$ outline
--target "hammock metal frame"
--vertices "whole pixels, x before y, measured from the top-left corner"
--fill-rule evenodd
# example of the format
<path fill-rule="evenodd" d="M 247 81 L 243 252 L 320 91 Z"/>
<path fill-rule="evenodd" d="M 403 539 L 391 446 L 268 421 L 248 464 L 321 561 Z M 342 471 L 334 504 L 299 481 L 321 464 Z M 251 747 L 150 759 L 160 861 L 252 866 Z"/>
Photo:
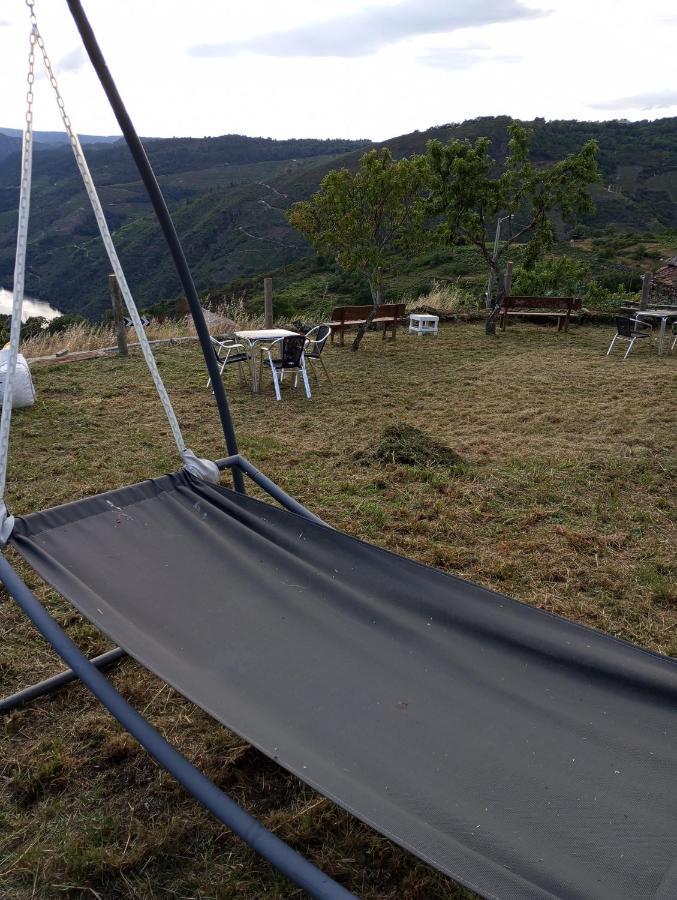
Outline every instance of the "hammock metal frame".
<path fill-rule="evenodd" d="M 127 731 L 203 805 L 283 874 L 314 897 L 339 900 L 353 896 L 242 809 L 162 737 L 115 689 L 99 670 L 127 655 L 119 647 L 90 661 L 70 639 L 19 576 L 4 555 L 0 555 L 0 581 L 37 629 L 70 668 L 56 676 L 34 685 L 0 701 L 0 714 L 7 713 L 33 699 L 50 693 L 79 678 Z M 231 471 L 235 490 L 245 494 L 245 475 L 250 478 L 284 507 L 316 522 L 322 521 L 285 492 L 238 453 L 237 441 L 225 389 L 212 348 L 209 332 L 185 254 L 151 165 L 110 73 L 95 36 L 79 0 L 66 0 L 95 71 L 110 103 L 148 194 L 169 249 L 189 306 L 213 389 L 228 456 L 217 462 L 219 469 Z M 35 16 L 29 2 L 32 20 Z"/>
<path fill-rule="evenodd" d="M 363 733 L 376 722 L 375 746 L 382 747 L 385 723 L 390 729 L 391 750 L 395 734 L 399 748 L 401 735 L 412 733 L 417 752 L 421 742 L 417 731 L 405 724 L 402 714 L 409 702 L 385 703 L 376 718 L 373 712 L 379 703 L 362 709 L 360 721 L 356 719 L 358 711 L 354 703 L 345 708 L 341 729 L 326 731 L 324 749 L 313 734 L 313 745 L 320 747 L 316 755 L 325 765 L 325 779 L 305 780 L 380 831 L 467 886 L 485 892 L 485 896 L 543 897 L 592 895 L 604 875 L 612 875 L 594 896 L 619 897 L 622 894 L 613 887 L 616 871 L 620 878 L 626 874 L 621 864 L 624 848 L 622 837 L 635 797 L 641 800 L 640 813 L 631 826 L 637 830 L 627 833 L 644 837 L 649 830 L 643 826 L 655 820 L 656 846 L 650 849 L 638 845 L 637 840 L 628 846 L 637 852 L 625 855 L 636 866 L 630 872 L 635 881 L 637 859 L 658 885 L 654 898 L 677 897 L 677 857 L 673 845 L 675 796 L 674 756 L 663 718 L 670 716 L 674 727 L 677 717 L 677 670 L 673 662 L 564 621 L 560 626 L 553 621 L 557 618 L 471 584 L 361 543 L 329 528 L 329 526 L 268 478 L 239 453 L 225 390 L 218 369 L 200 302 L 178 237 L 151 167 L 100 51 L 79 0 L 66 0 L 93 66 L 103 86 L 144 183 L 169 247 L 190 308 L 215 396 L 228 457 L 207 465 L 220 471 L 230 471 L 236 493 L 245 494 L 245 480 L 248 477 L 283 508 L 307 520 L 299 535 L 298 522 L 292 516 L 294 547 L 305 530 L 309 543 L 302 545 L 302 551 L 291 555 L 288 542 L 268 537 L 265 547 L 258 543 L 249 566 L 258 578 L 261 561 L 271 546 L 277 554 L 277 568 L 290 572 L 293 565 L 293 578 L 288 578 L 284 585 L 292 592 L 285 602 L 296 604 L 301 586 L 292 582 L 300 570 L 308 569 L 314 552 L 326 561 L 321 570 L 322 579 L 345 581 L 344 588 L 335 597 L 341 617 L 355 603 L 364 618 L 372 598 L 368 593 L 362 605 L 354 597 L 355 573 L 362 566 L 372 567 L 372 582 L 378 586 L 374 596 L 391 617 L 391 628 L 381 634 L 376 663 L 378 678 L 392 680 L 392 673 L 380 660 L 393 658 L 393 646 L 401 648 L 408 655 L 400 680 L 405 691 L 411 689 L 421 671 L 427 671 L 438 646 L 442 646 L 442 639 L 433 631 L 433 617 L 417 623 L 426 640 L 420 642 L 428 665 L 422 670 L 408 660 L 415 651 L 400 640 L 405 624 L 401 620 L 402 613 L 413 612 L 420 618 L 420 604 L 428 597 L 428 609 L 434 610 L 441 626 L 454 630 L 455 650 L 451 652 L 451 667 L 432 669 L 435 687 L 443 683 L 459 689 L 459 696 L 465 705 L 460 709 L 473 710 L 478 699 L 490 714 L 482 717 L 479 725 L 468 715 L 465 728 L 473 727 L 476 739 L 464 746 L 462 741 L 456 742 L 460 757 L 451 761 L 454 773 L 457 770 L 470 775 L 464 796 L 460 782 L 453 786 L 453 806 L 463 806 L 465 800 L 472 798 L 472 813 L 479 802 L 489 814 L 490 794 L 497 795 L 496 807 L 506 814 L 506 829 L 502 836 L 506 848 L 514 832 L 519 849 L 521 839 L 527 840 L 526 867 L 512 872 L 512 857 L 495 848 L 490 837 L 490 847 L 482 854 L 474 840 L 480 825 L 473 826 L 472 841 L 460 844 L 451 828 L 455 859 L 472 859 L 472 873 L 442 860 L 435 849 L 421 845 L 417 830 L 409 829 L 410 837 L 402 837 L 402 831 L 383 826 L 383 818 L 377 814 L 360 814 L 359 804 L 347 803 L 338 790 L 333 792 L 327 772 L 351 772 L 350 764 L 344 771 L 338 767 L 332 754 L 337 734 L 352 735 L 354 721 L 362 722 Z M 125 729 L 139 741 L 166 771 L 170 772 L 192 796 L 209 809 L 218 820 L 238 834 L 251 847 L 312 897 L 340 900 L 354 895 L 317 868 L 240 807 L 162 737 L 116 690 L 100 670 L 127 655 L 119 646 L 89 661 L 52 617 L 3 555 L 0 555 L 0 580 L 21 609 L 64 661 L 68 670 L 0 700 L 0 715 L 51 692 L 79 678 Z M 414 791 L 408 775 L 419 757 L 403 755 L 402 765 L 408 768 L 394 770 L 393 781 L 382 786 L 382 793 L 374 789 L 375 775 L 369 770 L 371 780 L 356 780 L 360 798 L 370 793 L 379 815 L 383 807 L 398 809 L 391 787 L 402 786 L 407 801 L 413 799 L 411 809 L 426 828 L 435 828 L 434 814 L 428 823 L 429 808 L 420 810 L 421 795 L 425 793 L 419 783 Z M 312 640 L 321 635 L 325 642 L 325 654 L 330 657 L 336 644 L 337 631 L 343 628 L 320 627 L 318 604 L 311 605 L 312 632 L 300 631 L 299 647 L 315 646 Z M 612 858 L 604 844 L 606 866 L 597 863 L 597 857 L 587 859 L 594 842 L 585 839 L 595 834 L 578 811 L 581 802 L 593 829 L 602 814 L 607 836 L 613 837 Z M 546 854 L 533 860 L 532 835 L 543 830 L 552 844 L 546 841 L 542 846 L 550 853 L 551 846 L 558 848 L 557 837 L 560 833 L 575 834 L 575 846 L 564 845 L 560 860 Z M 435 779 L 438 772 L 446 773 L 441 761 L 455 745 L 456 733 L 442 733 L 443 743 L 437 748 L 437 764 L 429 767 L 435 798 L 444 793 Z M 240 531 L 230 531 L 227 552 L 234 545 L 238 549 L 231 555 L 231 569 L 235 559 L 245 558 L 254 530 L 245 532 L 240 520 L 233 519 Z M 540 692 L 537 698 L 530 692 L 509 696 L 502 681 L 532 686 L 532 674 L 545 673 L 550 680 L 544 684 L 546 697 L 538 682 L 535 684 Z M 174 529 L 175 553 L 188 555 L 193 563 L 193 547 L 189 544 L 196 520 L 192 518 L 188 527 Z M 424 682 L 421 682 L 432 699 L 433 706 L 421 703 L 421 722 L 429 723 L 436 718 L 443 723 L 452 721 L 437 711 L 446 708 Z M 576 743 L 575 756 L 566 759 L 566 766 L 547 766 L 552 756 L 551 741 L 564 734 L 565 752 L 571 752 L 569 744 Z M 361 633 L 343 632 L 343 644 L 338 644 L 338 664 L 332 669 L 328 664 L 325 671 L 344 671 L 346 648 L 360 647 Z M 584 768 L 582 759 L 571 771 L 590 734 L 595 742 L 591 741 L 588 764 L 595 796 L 586 795 L 580 773 Z M 495 782 L 497 769 L 493 752 L 482 757 L 483 763 L 479 766 L 474 761 L 478 751 L 493 747 L 500 756 L 507 754 L 507 771 L 515 777 Z M 422 581 L 417 577 L 418 592 L 412 591 L 416 604 L 412 604 L 410 594 L 404 595 L 404 581 L 397 581 L 397 572 L 414 567 L 417 573 L 427 573 Z M 595 704 L 584 708 L 584 731 L 577 731 L 570 721 L 582 693 L 595 699 Z M 607 748 L 626 749 L 626 762 L 635 775 L 623 782 L 622 764 L 615 770 Z M 486 677 L 473 667 L 478 647 L 492 657 L 494 668 Z M 528 793 L 523 804 L 517 764 L 528 753 L 527 768 L 530 777 L 522 783 L 538 789 Z M 209 488 L 230 495 L 229 504 L 242 508 L 259 503 L 212 484 Z M 397 566 L 387 590 L 382 589 L 384 569 L 381 559 L 372 558 L 376 553 L 386 555 L 389 563 Z M 551 801 L 561 783 L 567 816 L 559 821 Z M 614 715 L 608 717 L 609 684 L 619 685 L 618 696 L 629 698 L 624 704 L 613 704 Z M 544 762 L 532 760 L 539 720 L 546 723 L 544 742 L 538 743 Z M 639 718 L 636 703 L 644 704 L 641 709 L 644 730 L 641 730 L 639 744 L 633 742 L 635 733 L 628 737 L 628 722 L 632 731 Z M 129 601 L 138 603 L 132 583 L 115 598 L 120 607 Z M 237 656 L 237 645 L 231 646 L 229 655 L 222 652 L 223 630 L 217 632 L 219 652 L 213 656 L 231 662 L 231 656 Z M 338 545 L 353 542 L 349 548 L 344 548 L 344 566 L 330 571 Z M 287 516 L 270 504 L 258 504 L 266 508 L 257 521 Z M 132 643 L 126 645 L 125 634 L 118 631 L 113 640 L 129 648 L 131 655 L 138 655 L 144 665 L 143 654 Z M 292 696 L 299 719 L 293 723 L 301 731 L 305 707 L 288 690 L 284 696 Z M 657 745 L 657 759 L 646 759 L 644 743 L 653 735 Z M 163 614 L 170 589 L 143 593 L 147 600 L 162 598 Z M 524 733 L 521 742 L 513 740 L 515 713 L 521 717 Z M 323 685 L 319 708 L 323 711 L 336 679 Z M 215 579 L 207 572 L 196 598 L 208 594 Z M 104 569 L 102 555 L 91 552 L 87 558 L 99 574 Z M 198 643 L 200 657 L 196 671 L 201 685 L 204 680 L 202 655 L 205 642 Z M 576 859 L 583 867 L 567 882 L 569 860 Z M 255 696 L 256 708 L 261 709 L 261 699 L 269 696 L 268 684 L 259 689 Z M 191 691 L 179 680 L 168 676 L 164 680 L 177 686 L 190 699 Z M 356 613 L 353 619 L 377 634 L 375 617 L 363 623 Z M 264 706 L 262 716 L 276 727 L 280 724 L 270 709 Z M 285 601 L 278 583 L 274 592 L 268 592 L 275 604 Z M 558 689 L 564 714 L 558 717 L 553 705 Z M 181 593 L 174 615 L 180 619 L 186 609 Z M 616 720 L 622 721 L 623 729 L 618 740 L 611 726 Z M 442 824 L 446 828 L 451 812 L 446 806 L 441 808 Z M 26 556 L 17 542 L 14 545 L 43 574 L 37 557 Z M 222 554 L 214 552 L 214 545 L 205 545 L 211 559 L 222 560 Z M 100 495 L 76 503 L 93 504 L 106 502 Z M 193 488 L 199 497 L 204 497 L 206 479 Z M 95 616 L 90 620 L 106 633 L 106 621 Z M 371 750 L 371 762 L 381 767 L 382 755 Z M 287 654 L 287 645 L 279 643 L 277 631 L 273 634 L 276 648 Z M 78 598 L 66 590 L 60 592 L 78 608 Z M 149 577 L 159 583 L 159 567 L 149 569 Z M 518 821 L 509 817 L 519 803 L 522 819 Z M 163 571 L 176 578 L 177 566 L 169 570 L 162 559 Z M 162 667 L 154 668 L 152 659 L 145 662 L 148 670 L 162 673 Z M 301 767 L 286 764 L 287 768 L 302 778 Z M 71 533 L 66 536 L 68 548 L 78 546 Z M 447 604 L 448 589 L 455 591 L 455 602 Z M 62 570 L 79 576 L 76 567 L 62 566 Z M 285 657 L 277 673 L 287 670 L 289 658 Z M 258 607 L 251 613 L 251 603 L 241 603 L 252 615 L 258 615 Z M 472 693 L 463 694 L 465 682 L 472 683 Z M 511 666 L 506 670 L 501 661 L 510 655 Z M 552 792 L 548 783 L 543 788 L 543 777 L 555 782 Z M 310 669 L 299 653 L 303 674 Z M 460 811 L 459 822 L 478 822 L 477 817 L 466 821 Z M 250 634 L 267 614 L 254 622 L 254 628 L 245 629 Z M 508 736 L 503 743 L 497 743 L 496 734 Z M 646 782 L 653 786 L 642 795 L 642 785 Z M 439 600 L 440 580 L 444 580 L 443 597 Z M 498 792 L 504 783 L 508 790 L 500 798 Z M 56 511 L 33 514 L 34 520 Z M 600 807 L 597 795 L 599 785 L 603 788 Z M 587 722 L 591 708 L 596 722 Z M 105 562 L 113 565 L 115 557 L 110 555 Z M 365 678 L 362 683 L 368 684 L 379 679 Z M 568 891 L 568 885 L 577 884 L 575 892 Z M 601 757 L 604 770 L 595 767 Z M 532 714 L 536 700 L 539 716 Z M 556 693 L 551 694 L 548 685 L 553 683 Z M 278 756 L 267 749 L 268 755 L 277 760 Z M 226 671 L 229 680 L 236 668 Z M 183 628 L 181 642 L 190 628 Z M 246 736 L 246 729 L 232 728 Z M 250 589 L 245 601 L 256 594 Z M 618 820 L 605 814 L 608 808 Z M 315 593 L 319 598 L 326 584 Z M 25 525 L 26 519 L 18 520 L 18 526 Z M 358 690 L 350 691 L 351 701 Z M 184 475 L 165 476 L 165 480 Z M 139 485 L 123 489 L 130 492 Z M 311 744 L 303 744 L 304 753 Z M 608 796 L 619 802 L 607 802 Z M 216 689 L 222 693 L 220 680 Z M 531 637 L 525 642 L 525 631 Z M 309 541 L 314 531 L 314 544 Z M 31 8 L 33 0 L 25 0 Z M 201 705 L 209 711 L 209 703 Z M 281 696 L 272 699 L 281 703 Z M 483 773 L 490 773 L 485 782 Z M 444 643 L 445 653 L 450 641 Z M 301 684 L 297 675 L 295 686 Z M 310 580 L 311 587 L 319 582 Z"/>

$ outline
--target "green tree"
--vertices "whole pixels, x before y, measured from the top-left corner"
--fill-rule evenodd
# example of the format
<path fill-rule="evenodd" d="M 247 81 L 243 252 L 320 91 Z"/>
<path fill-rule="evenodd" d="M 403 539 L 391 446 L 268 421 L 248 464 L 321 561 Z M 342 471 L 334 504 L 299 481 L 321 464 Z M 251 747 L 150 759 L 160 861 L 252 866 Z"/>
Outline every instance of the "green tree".
<path fill-rule="evenodd" d="M 403 261 L 401 254 L 415 249 L 422 241 L 422 221 L 424 206 L 421 194 L 426 174 L 425 158 L 417 155 L 407 159 L 394 160 L 390 151 L 386 149 L 368 151 L 362 158 L 355 174 L 344 168 L 330 171 L 323 179 L 318 190 L 310 200 L 294 204 L 289 213 L 289 222 L 308 239 L 318 254 L 332 257 L 340 268 L 363 276 L 368 280 L 373 306 L 366 323 L 359 328 L 350 350 L 357 351 L 364 334 L 383 302 L 386 280 Z"/>
<path fill-rule="evenodd" d="M 462 241 L 479 247 L 496 286 L 498 295 L 490 297 L 493 308 L 486 324 L 487 334 L 494 334 L 497 315 L 505 295 L 505 283 L 502 260 L 514 242 L 528 242 L 523 260 L 528 267 L 556 241 L 551 215 L 558 212 L 567 223 L 594 210 L 588 187 L 600 179 L 597 164 L 597 143 L 591 139 L 578 151 L 547 167 L 537 167 L 530 159 L 529 152 L 532 132 L 517 122 L 509 125 L 508 153 L 502 170 L 496 174 L 496 165 L 490 154 L 490 141 L 486 138 L 478 138 L 474 144 L 458 140 L 444 144 L 439 141 L 429 141 L 427 152 L 431 180 L 429 202 L 429 210 L 436 218 L 435 237 L 444 246 Z M 495 251 L 486 245 L 488 228 L 500 216 L 519 216 L 521 223 Z"/>

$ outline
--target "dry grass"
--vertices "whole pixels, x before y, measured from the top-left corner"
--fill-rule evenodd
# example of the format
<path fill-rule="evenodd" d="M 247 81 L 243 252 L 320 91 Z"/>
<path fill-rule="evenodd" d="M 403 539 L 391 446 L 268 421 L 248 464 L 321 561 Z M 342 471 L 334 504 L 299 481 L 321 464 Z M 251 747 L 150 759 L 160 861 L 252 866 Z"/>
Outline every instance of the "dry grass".
<path fill-rule="evenodd" d="M 110 325 L 99 325 L 88 323 L 79 323 L 53 334 L 45 331 L 24 340 L 21 345 L 21 351 L 28 360 L 52 355 L 64 350 L 75 352 L 96 350 L 116 346 L 116 336 L 114 328 Z M 208 315 L 208 323 L 211 334 L 222 334 L 232 329 L 232 320 L 241 329 L 261 327 L 262 317 L 254 315 L 248 310 L 242 300 L 238 300 Z M 196 332 L 191 317 L 178 320 L 164 319 L 166 320 L 151 319 L 145 330 L 148 340 L 158 340 L 194 336 Z M 131 328 L 127 332 L 129 342 L 136 341 L 135 329 Z"/>
<path fill-rule="evenodd" d="M 480 325 L 444 326 L 438 338 L 401 335 L 392 343 L 368 333 L 358 355 L 335 347 L 326 350 L 334 387 L 322 383 L 310 402 L 286 385 L 284 401 L 276 404 L 268 378 L 264 395 L 254 397 L 227 376 L 242 451 L 279 483 L 333 525 L 388 548 L 663 653 L 677 655 L 677 595 L 675 591 L 675 355 L 662 358 L 642 347 L 626 362 L 605 356 L 609 332 L 588 326 L 560 335 L 553 329 L 518 324 L 489 340 Z M 288 898 L 302 896 L 205 813 L 122 732 L 82 688 L 75 685 L 4 719 L 0 737 L 0 894 L 10 900 L 34 898 Z M 129 660 L 111 676 L 118 687 L 183 752 L 271 828 L 366 900 L 454 900 L 468 894 L 301 784 Z M 35 370 L 38 405 L 15 416 L 9 489 L 12 509 L 18 514 L 157 474 L 177 466 L 175 452 L 141 360 L 131 356 Z M 159 360 L 192 447 L 203 454 L 222 455 L 223 448 L 197 348 L 189 343 L 160 351 Z M 60 664 L 6 596 L 0 608 L 0 688 L 6 693 L 57 670 Z M 385 427 L 399 421 L 417 427 L 461 455 L 464 467 L 413 466 L 376 460 Z M 89 654 L 105 649 L 106 641 L 23 566 L 20 570 L 68 631 Z"/>
<path fill-rule="evenodd" d="M 467 310 L 472 307 L 476 307 L 477 303 L 476 299 L 469 297 L 468 293 L 456 285 L 434 281 L 429 292 L 422 294 L 415 298 L 406 298 L 406 309 L 407 313 L 423 307 L 436 310 L 442 313 L 452 314 Z"/>

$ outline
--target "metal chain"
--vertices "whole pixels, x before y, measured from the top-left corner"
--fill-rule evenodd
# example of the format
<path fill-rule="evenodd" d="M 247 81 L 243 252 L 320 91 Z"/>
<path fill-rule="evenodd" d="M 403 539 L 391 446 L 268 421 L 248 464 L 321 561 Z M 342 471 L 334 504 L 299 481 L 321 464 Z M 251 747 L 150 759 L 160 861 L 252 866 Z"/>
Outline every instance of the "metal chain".
<path fill-rule="evenodd" d="M 134 300 L 128 285 L 120 262 L 78 137 L 65 110 L 65 105 L 42 38 L 39 32 L 33 4 L 34 0 L 24 0 L 31 11 L 32 34 L 41 52 L 47 75 L 54 92 L 61 117 L 88 195 L 111 266 L 116 277 L 130 317 L 134 326 L 143 355 L 161 401 L 175 441 L 182 457 L 186 448 L 178 421 L 160 374 L 146 335 Z"/>
<path fill-rule="evenodd" d="M 35 61 L 35 46 L 37 39 L 37 27 L 32 13 L 31 18 L 32 25 L 29 44 L 25 123 L 22 142 L 20 191 L 14 276 L 12 312 L 9 353 L 4 381 L 2 412 L 0 418 L 0 540 L 6 540 L 13 524 L 13 518 L 7 516 L 4 499 L 7 471 L 9 439 L 17 358 L 20 339 L 25 277 L 25 269 L 31 190 L 33 138 L 33 93 Z"/>

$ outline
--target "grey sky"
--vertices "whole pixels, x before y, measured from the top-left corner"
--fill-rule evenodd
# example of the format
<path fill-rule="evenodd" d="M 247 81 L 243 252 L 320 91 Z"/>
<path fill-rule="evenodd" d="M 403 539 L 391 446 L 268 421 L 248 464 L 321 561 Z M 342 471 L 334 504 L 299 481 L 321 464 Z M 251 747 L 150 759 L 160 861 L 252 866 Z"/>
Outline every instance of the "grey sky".
<path fill-rule="evenodd" d="M 366 137 L 378 140 L 444 123 L 482 116 L 507 114 L 522 118 L 637 119 L 677 114 L 674 50 L 677 19 L 674 0 L 563 0 L 284 0 L 228 0 L 86 0 L 87 12 L 120 91 L 141 134 L 157 136 L 243 134 L 277 137 Z M 37 17 L 75 128 L 87 134 L 115 134 L 118 127 L 86 57 L 64 0 L 34 0 Z M 0 0 L 0 58 L 1 62 L 0 125 L 19 128 L 24 119 L 28 16 L 24 0 Z M 41 78 L 35 92 L 35 128 L 57 130 L 61 125 L 48 82 Z"/>
<path fill-rule="evenodd" d="M 419 60 L 423 65 L 450 70 L 466 70 L 485 63 L 497 62 L 511 64 L 519 63 L 522 58 L 515 54 L 495 53 L 490 46 L 478 44 L 473 46 L 452 48 L 440 47 L 429 50 L 419 56 Z"/>
<path fill-rule="evenodd" d="M 646 111 L 667 109 L 677 106 L 677 90 L 673 89 L 662 90 L 604 101 L 593 104 L 593 108 L 606 111 L 629 110 L 637 110 Z"/>
<path fill-rule="evenodd" d="M 544 13 L 526 6 L 518 0 L 407 0 L 391 5 L 368 5 L 351 13 L 305 24 L 292 29 L 263 34 L 241 41 L 201 44 L 190 49 L 191 55 L 209 57 L 229 56 L 244 52 L 283 57 L 303 56 L 312 57 L 358 57 L 372 54 L 390 44 L 421 35 L 446 34 L 462 29 L 537 17 Z"/>

